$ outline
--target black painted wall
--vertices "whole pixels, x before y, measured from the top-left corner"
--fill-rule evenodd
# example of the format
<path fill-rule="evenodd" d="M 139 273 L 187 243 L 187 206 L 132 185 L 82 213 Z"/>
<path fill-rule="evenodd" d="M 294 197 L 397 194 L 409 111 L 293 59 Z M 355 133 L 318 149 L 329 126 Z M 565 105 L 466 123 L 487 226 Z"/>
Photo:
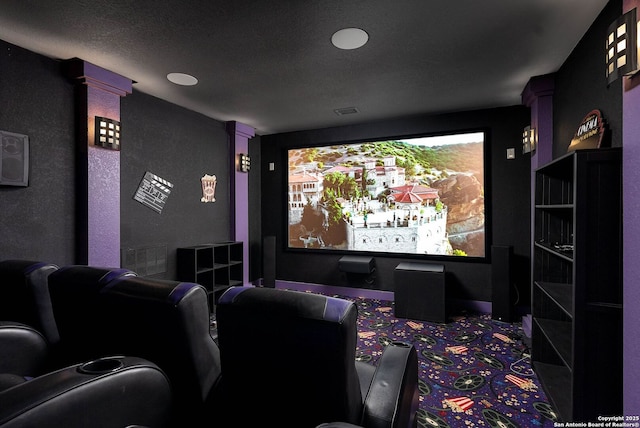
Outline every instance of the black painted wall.
<path fill-rule="evenodd" d="M 33 53 L 0 40 L 0 130 L 28 135 L 30 146 L 30 178 L 28 187 L 10 187 L 0 186 L 0 259 L 16 258 L 42 260 L 62 265 L 75 262 L 75 160 L 74 89 L 72 84 L 63 78 L 59 62 Z"/>
<path fill-rule="evenodd" d="M 230 240 L 229 219 L 230 196 L 229 191 L 229 138 L 223 122 L 219 122 L 148 95 L 135 91 L 134 85 L 134 92 L 121 100 L 122 145 L 121 154 L 121 248 L 126 249 L 140 249 L 165 246 L 167 250 L 167 273 L 152 275 L 157 277 L 173 279 L 176 274 L 176 247 Z M 141 179 L 147 171 L 171 182 L 174 186 L 161 213 L 156 212 L 133 199 Z M 216 201 L 211 203 L 202 203 L 201 177 L 207 174 L 217 176 Z"/>
<path fill-rule="evenodd" d="M 404 258 L 375 256 L 378 270 L 374 284 L 352 284 L 337 269 L 338 254 L 310 254 L 284 251 L 286 179 L 284 156 L 287 148 L 375 137 L 487 127 L 491 133 L 491 172 L 487 191 L 490 196 L 491 220 L 490 237 L 493 244 L 514 246 L 517 283 L 522 304 L 529 298 L 529 158 L 519 151 L 522 128 L 529 124 L 529 110 L 520 106 L 507 108 L 389 120 L 369 124 L 255 137 L 248 142 L 253 165 L 249 177 L 250 235 L 250 281 L 261 276 L 262 236 L 276 236 L 277 279 L 325 284 L 360 286 L 393 291 L 393 270 Z M 175 247 L 229 239 L 229 139 L 222 123 L 137 92 L 134 84 L 134 93 L 122 99 L 123 147 L 121 154 L 121 236 L 123 249 L 166 245 L 168 252 L 168 270 L 161 277 L 172 278 L 175 274 Z M 29 187 L 24 188 L 0 187 L 0 258 L 34 258 L 63 265 L 75 263 L 75 194 L 74 87 L 63 76 L 59 62 L 0 41 L 0 129 L 29 135 L 31 148 L 31 170 Z M 591 108 L 600 108 L 609 125 L 612 146 L 621 146 L 621 79 L 607 87 L 604 76 L 602 46 L 607 27 L 621 12 L 621 0 L 611 0 L 556 75 L 556 91 L 554 97 L 554 157 L 563 154 L 579 122 Z M 489 301 L 491 294 L 491 266 L 487 263 L 446 262 L 452 297 Z M 161 215 L 133 200 L 133 195 L 145 171 L 151 171 L 176 185 Z M 200 203 L 200 177 L 205 173 L 216 174 L 219 179 L 216 204 Z M 507 162 L 505 152 L 510 146 L 516 149 L 517 158 Z M 269 171 L 269 162 L 275 162 L 276 171 Z"/>
<path fill-rule="evenodd" d="M 166 271 L 153 276 L 175 279 L 175 255 L 177 247 L 230 239 L 229 138 L 223 123 L 136 91 L 135 84 L 133 93 L 121 99 L 122 145 L 121 154 L 121 247 L 127 249 L 137 249 L 149 247 L 167 247 Z M 64 77 L 60 62 L 0 41 L 0 129 L 30 136 L 30 181 L 28 187 L 0 187 L 0 260 L 14 258 L 40 260 L 63 265 L 75 264 L 76 214 L 75 118 L 74 85 Z M 134 200 L 133 196 L 146 170 L 172 182 L 174 186 L 163 212 L 159 214 Z M 205 173 L 217 175 L 216 203 L 201 203 L 200 179 Z M 259 234 L 259 224 L 253 227 Z"/>
<path fill-rule="evenodd" d="M 622 14 L 622 0 L 612 0 L 606 6 L 556 74 L 554 98 L 554 133 L 553 156 L 556 158 L 566 153 L 571 140 L 582 120 L 592 109 L 600 109 L 609 129 L 609 145 L 619 148 L 622 144 L 622 79 L 615 80 L 611 85 L 607 85 L 605 74 L 604 55 L 604 45 L 607 35 L 607 27 Z"/>
<path fill-rule="evenodd" d="M 373 284 L 354 281 L 338 270 L 338 260 L 343 254 L 312 253 L 286 250 L 286 216 L 287 180 L 286 149 L 352 140 L 424 133 L 445 132 L 481 128 L 489 129 L 489 177 L 486 188 L 491 215 L 488 219 L 488 238 L 492 244 L 514 246 L 516 273 L 516 282 L 524 304 L 529 301 L 530 186 L 530 157 L 521 154 L 521 137 L 524 127 L 530 123 L 530 109 L 520 106 L 450 114 L 423 116 L 383 121 L 368 124 L 262 136 L 262 235 L 276 237 L 276 279 L 281 280 L 367 288 L 392 291 L 394 287 L 393 271 L 400 262 L 417 260 L 393 256 L 384 257 L 372 252 L 378 269 Z M 491 301 L 491 263 L 487 260 L 483 262 L 445 262 L 450 298 Z M 516 160 L 506 160 L 506 148 L 516 148 Z M 268 166 L 273 161 L 276 170 L 270 172 Z"/>

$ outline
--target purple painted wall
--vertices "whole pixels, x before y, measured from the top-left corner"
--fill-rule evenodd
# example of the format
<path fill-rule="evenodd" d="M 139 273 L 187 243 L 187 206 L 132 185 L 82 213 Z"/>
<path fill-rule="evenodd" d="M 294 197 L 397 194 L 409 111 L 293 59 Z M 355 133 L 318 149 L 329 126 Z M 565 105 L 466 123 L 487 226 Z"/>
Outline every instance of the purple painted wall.
<path fill-rule="evenodd" d="M 114 267 L 120 267 L 120 152 L 92 146 L 88 147 L 87 168 L 88 172 L 87 183 L 88 192 L 87 199 L 87 218 L 88 226 L 87 249 L 87 264 L 95 266 Z"/>
<path fill-rule="evenodd" d="M 231 201 L 230 208 L 232 211 L 230 218 L 231 239 L 235 241 L 239 241 L 243 242 L 243 277 L 245 284 L 248 282 L 250 261 L 249 256 L 249 192 L 248 185 L 249 177 L 248 173 L 239 171 L 238 164 L 238 158 L 240 153 L 249 154 L 248 143 L 249 139 L 255 136 L 255 131 L 253 128 L 238 122 L 232 121 L 227 123 L 227 132 L 229 133 L 231 141 L 231 147 L 229 152 L 232 157 L 231 161 L 233 166 L 230 176 L 233 180 L 231 187 Z"/>
<path fill-rule="evenodd" d="M 77 148 L 82 155 L 84 163 L 78 166 L 78 182 L 86 181 L 86 188 L 82 185 L 84 193 L 77 191 L 78 205 L 83 205 L 79 212 L 84 218 L 76 219 L 80 229 L 86 225 L 86 230 L 80 230 L 77 236 L 77 263 L 97 266 L 120 267 L 120 226 L 120 152 L 95 146 L 95 117 L 98 116 L 120 121 L 120 98 L 132 93 L 132 80 L 82 60 L 73 59 L 65 63 L 68 76 L 73 79 L 78 88 L 76 102 Z"/>
<path fill-rule="evenodd" d="M 640 416 L 640 319 L 637 306 L 640 301 L 640 265 L 637 258 L 640 253 L 640 95 L 640 75 L 632 79 L 624 78 L 623 95 L 623 238 L 624 342 L 623 346 L 624 358 L 624 406 L 625 414 L 631 416 Z M 640 6 L 640 0 L 623 0 L 623 13 Z"/>

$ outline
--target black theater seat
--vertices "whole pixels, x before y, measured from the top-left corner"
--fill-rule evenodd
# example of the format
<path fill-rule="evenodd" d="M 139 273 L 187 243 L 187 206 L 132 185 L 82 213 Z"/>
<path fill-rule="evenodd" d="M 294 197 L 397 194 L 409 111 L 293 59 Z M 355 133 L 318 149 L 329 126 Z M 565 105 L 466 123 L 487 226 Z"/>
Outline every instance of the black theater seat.
<path fill-rule="evenodd" d="M 14 322 L 0 321 L 0 391 L 16 384 L 21 383 L 32 377 L 37 376 L 45 372 L 49 355 L 48 343 L 45 338 L 39 331 L 28 325 Z"/>
<path fill-rule="evenodd" d="M 107 347 L 103 347 L 100 341 L 93 340 L 101 324 L 95 309 L 97 304 L 96 299 L 103 287 L 116 278 L 127 276 L 136 276 L 136 274 L 128 269 L 79 265 L 62 266 L 48 277 L 49 290 L 53 313 L 58 330 L 59 340 L 55 343 L 52 367 L 61 367 L 69 364 L 73 364 L 108 355 L 114 355 L 118 353 Z M 135 355 L 122 352 L 123 355 Z"/>
<path fill-rule="evenodd" d="M 161 428 L 166 427 L 171 418 L 171 387 L 165 374 L 154 363 L 135 357 L 110 357 L 66 367 L 31 379 L 15 383 L 11 386 L 0 390 L 0 428 L 27 428 L 31 427 L 64 428 L 98 428 L 131 427 L 135 426 Z"/>
<path fill-rule="evenodd" d="M 13 259 L 0 261 L 0 296 L 0 320 L 7 321 L 13 321 L 26 324 L 41 332 L 50 344 L 58 341 L 58 333 L 51 307 L 48 286 L 48 276 L 59 268 L 55 264 L 39 261 Z"/>
<path fill-rule="evenodd" d="M 237 416 L 237 426 L 314 427 L 324 422 L 342 422 L 369 428 L 407 428 L 415 426 L 415 416 L 418 406 L 418 366 L 416 350 L 411 344 L 394 343 L 386 347 L 376 366 L 356 361 L 357 327 L 357 308 L 354 303 L 346 300 L 310 293 L 258 287 L 231 287 L 219 298 L 216 315 L 223 376 L 223 396 L 227 410 Z M 251 411 L 247 411 L 247 396 L 253 397 Z"/>
<path fill-rule="evenodd" d="M 114 275 L 110 278 L 95 282 L 99 274 L 91 275 L 88 268 L 78 276 L 72 271 L 62 272 L 51 278 L 51 296 L 60 333 L 60 340 L 68 354 L 76 356 L 90 354 L 95 356 L 116 354 L 133 355 L 152 361 L 166 373 L 172 385 L 174 417 L 170 426 L 179 427 L 214 426 L 212 421 L 221 408 L 216 393 L 221 374 L 218 348 L 210 333 L 209 309 L 206 290 L 199 284 L 138 277 L 130 275 Z"/>

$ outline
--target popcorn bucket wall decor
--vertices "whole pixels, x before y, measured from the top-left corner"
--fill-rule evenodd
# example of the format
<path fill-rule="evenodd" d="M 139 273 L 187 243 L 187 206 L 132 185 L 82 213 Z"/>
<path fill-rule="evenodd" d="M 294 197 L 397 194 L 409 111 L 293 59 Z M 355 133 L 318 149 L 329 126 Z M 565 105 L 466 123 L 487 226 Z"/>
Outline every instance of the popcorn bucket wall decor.
<path fill-rule="evenodd" d="M 201 178 L 202 194 L 201 202 L 215 202 L 215 192 L 217 181 L 216 175 L 210 175 L 206 174 Z"/>

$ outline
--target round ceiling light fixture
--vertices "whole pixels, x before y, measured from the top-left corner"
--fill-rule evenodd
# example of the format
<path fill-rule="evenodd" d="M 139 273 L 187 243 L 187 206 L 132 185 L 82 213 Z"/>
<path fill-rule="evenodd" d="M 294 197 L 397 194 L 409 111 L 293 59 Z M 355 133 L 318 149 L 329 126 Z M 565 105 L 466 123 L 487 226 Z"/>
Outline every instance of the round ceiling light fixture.
<path fill-rule="evenodd" d="M 191 75 L 183 73 L 167 73 L 167 79 L 171 82 L 178 85 L 187 86 L 192 86 L 198 84 L 198 79 Z"/>
<path fill-rule="evenodd" d="M 331 38 L 333 45 L 340 49 L 350 50 L 359 48 L 366 44 L 368 40 L 369 36 L 364 30 L 357 28 L 344 28 L 334 33 Z"/>

